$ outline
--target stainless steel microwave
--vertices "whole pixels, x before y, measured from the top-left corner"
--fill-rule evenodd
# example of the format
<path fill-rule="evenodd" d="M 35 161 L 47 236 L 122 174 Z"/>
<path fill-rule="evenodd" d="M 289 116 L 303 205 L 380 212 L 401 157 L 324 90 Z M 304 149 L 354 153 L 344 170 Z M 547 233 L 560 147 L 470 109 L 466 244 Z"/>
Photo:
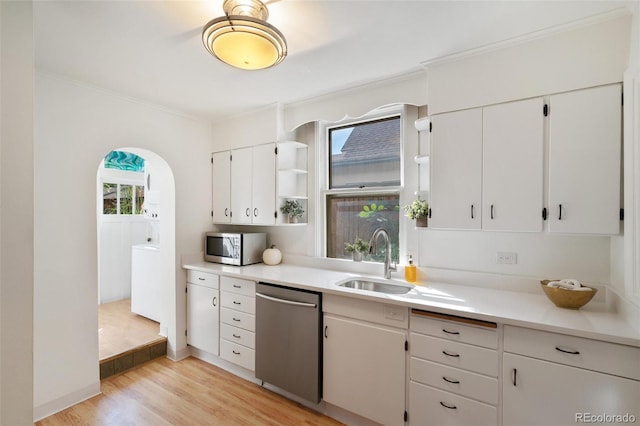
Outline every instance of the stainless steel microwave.
<path fill-rule="evenodd" d="M 262 262 L 262 256 L 263 252 L 266 248 L 266 233 L 228 233 L 208 232 L 205 237 L 205 260 L 210 262 L 241 266 Z"/>

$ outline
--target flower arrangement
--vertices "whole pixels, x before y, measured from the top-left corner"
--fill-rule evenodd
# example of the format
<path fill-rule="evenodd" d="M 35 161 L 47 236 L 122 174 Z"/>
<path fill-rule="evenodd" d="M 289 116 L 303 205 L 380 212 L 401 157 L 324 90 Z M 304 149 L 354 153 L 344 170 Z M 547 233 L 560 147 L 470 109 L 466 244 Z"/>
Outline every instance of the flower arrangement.
<path fill-rule="evenodd" d="M 429 206 L 426 200 L 416 199 L 411 204 L 404 207 L 405 212 L 405 216 L 413 220 L 413 219 L 426 218 L 428 215 Z"/>
<path fill-rule="evenodd" d="M 280 209 L 282 213 L 287 214 L 291 218 L 299 218 L 303 216 L 304 210 L 301 203 L 297 200 L 286 200 Z"/>

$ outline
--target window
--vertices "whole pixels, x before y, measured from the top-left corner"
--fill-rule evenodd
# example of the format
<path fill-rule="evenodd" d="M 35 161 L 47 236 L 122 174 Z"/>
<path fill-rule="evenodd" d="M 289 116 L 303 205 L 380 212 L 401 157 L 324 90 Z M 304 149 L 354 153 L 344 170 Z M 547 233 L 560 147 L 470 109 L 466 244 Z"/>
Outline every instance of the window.
<path fill-rule="evenodd" d="M 401 176 L 401 116 L 394 116 L 381 119 L 355 123 L 329 128 L 327 133 L 328 161 L 328 184 L 325 201 L 326 217 L 326 256 L 334 258 L 350 258 L 351 254 L 345 252 L 345 243 L 351 242 L 357 237 L 368 242 L 375 229 L 382 227 L 390 235 L 392 259 L 398 260 L 399 254 L 399 231 Z M 370 261 L 383 261 L 384 246 L 379 244 L 379 252 L 368 255 L 363 258 Z"/>
<path fill-rule="evenodd" d="M 142 208 L 144 201 L 144 186 L 103 182 L 103 207 L 102 211 L 104 215 L 123 215 L 142 214 Z"/>

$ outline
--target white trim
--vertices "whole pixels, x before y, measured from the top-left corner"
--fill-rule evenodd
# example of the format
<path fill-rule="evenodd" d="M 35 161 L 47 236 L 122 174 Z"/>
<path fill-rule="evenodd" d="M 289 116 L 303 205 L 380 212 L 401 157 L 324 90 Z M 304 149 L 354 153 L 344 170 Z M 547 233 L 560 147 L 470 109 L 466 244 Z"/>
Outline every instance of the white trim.
<path fill-rule="evenodd" d="M 442 56 L 423 61 L 421 64 L 426 70 L 431 67 L 449 63 L 518 45 L 564 32 L 574 30 L 609 21 L 625 15 L 629 15 L 630 11 L 628 7 L 621 7 L 611 11 L 589 17 L 571 22 L 554 26 L 497 42 L 447 55 Z"/>
<path fill-rule="evenodd" d="M 49 416 L 100 394 L 100 382 L 98 381 L 91 385 L 41 405 L 34 407 L 33 413 L 34 423 Z"/>

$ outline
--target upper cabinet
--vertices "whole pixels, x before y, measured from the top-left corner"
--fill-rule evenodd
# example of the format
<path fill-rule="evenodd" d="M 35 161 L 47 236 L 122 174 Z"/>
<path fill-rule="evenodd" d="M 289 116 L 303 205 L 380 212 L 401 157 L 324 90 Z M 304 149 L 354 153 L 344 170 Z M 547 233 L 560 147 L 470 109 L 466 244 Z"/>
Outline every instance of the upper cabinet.
<path fill-rule="evenodd" d="M 548 230 L 552 232 L 580 234 L 618 234 L 620 225 L 621 139 L 621 86 L 616 84 L 549 96 L 547 104 L 542 97 L 431 116 L 430 198 L 431 228 L 528 232 L 541 232 L 545 218 L 549 221 Z M 545 179 L 545 141 L 548 148 L 548 178 Z M 545 140 L 545 120 L 548 120 L 548 139 Z"/>
<path fill-rule="evenodd" d="M 550 96 L 549 137 L 549 232 L 565 233 L 618 234 L 620 225 L 621 139 L 621 86 L 616 84 Z"/>
<path fill-rule="evenodd" d="M 521 231 L 538 232 L 542 231 L 543 185 L 544 181 L 543 170 L 544 146 L 543 132 L 544 128 L 543 101 L 542 97 L 527 100 L 502 104 L 483 108 L 482 205 L 482 229 L 501 231 Z"/>
<path fill-rule="evenodd" d="M 307 146 L 298 142 L 278 142 L 214 153 L 212 157 L 212 217 L 214 223 L 228 224 L 272 225 L 286 222 L 278 208 L 287 200 L 299 200 L 306 211 L 307 199 Z"/>
<path fill-rule="evenodd" d="M 440 229 L 480 229 L 481 225 L 480 219 L 482 156 L 482 109 L 477 109 L 467 110 L 431 116 L 432 130 L 430 152 L 430 167 L 431 179 L 430 202 L 431 212 L 430 227 Z"/>

